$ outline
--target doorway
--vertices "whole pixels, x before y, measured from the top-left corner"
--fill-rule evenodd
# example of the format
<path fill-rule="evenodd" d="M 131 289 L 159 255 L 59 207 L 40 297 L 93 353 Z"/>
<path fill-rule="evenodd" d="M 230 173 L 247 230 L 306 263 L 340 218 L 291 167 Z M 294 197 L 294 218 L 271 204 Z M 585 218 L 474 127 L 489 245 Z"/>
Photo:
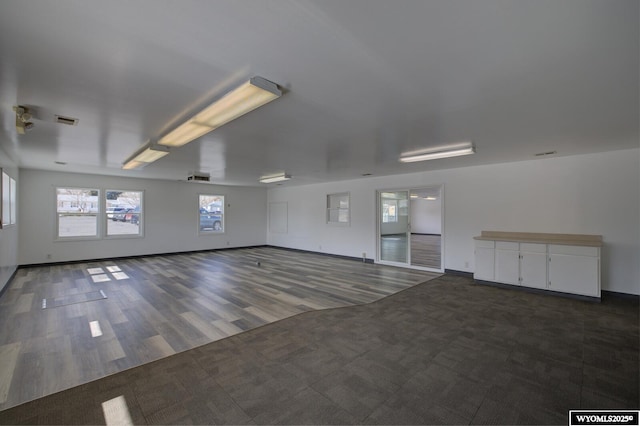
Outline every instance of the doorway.
<path fill-rule="evenodd" d="M 378 191 L 378 262 L 393 265 L 440 272 L 444 271 L 443 246 L 443 190 L 442 185 L 417 188 L 387 191 Z"/>

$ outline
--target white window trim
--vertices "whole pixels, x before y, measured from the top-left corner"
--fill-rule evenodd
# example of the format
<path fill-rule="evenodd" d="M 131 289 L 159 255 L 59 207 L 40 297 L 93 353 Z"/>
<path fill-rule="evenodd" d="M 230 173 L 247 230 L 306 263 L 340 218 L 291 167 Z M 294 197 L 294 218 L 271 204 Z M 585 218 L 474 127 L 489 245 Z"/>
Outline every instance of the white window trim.
<path fill-rule="evenodd" d="M 102 239 L 108 240 L 117 239 L 135 239 L 144 237 L 144 227 L 145 219 L 144 221 L 145 210 L 144 203 L 145 195 L 144 190 L 134 189 L 130 190 L 119 188 L 121 189 L 105 189 L 104 194 L 101 198 L 99 205 L 99 213 L 102 217 L 103 230 Z M 140 197 L 139 230 L 138 234 L 120 234 L 108 235 L 108 225 L 109 219 L 107 215 L 107 211 L 106 194 L 111 191 L 118 192 L 137 192 L 141 194 Z"/>
<path fill-rule="evenodd" d="M 350 226 L 351 220 L 351 207 L 350 192 L 343 192 L 337 193 L 327 194 L 326 199 L 326 211 L 325 216 L 326 224 L 333 226 Z M 330 204 L 331 197 L 345 197 L 346 195 L 348 203 L 348 208 L 330 208 L 331 202 Z M 347 222 L 331 221 L 331 215 L 330 213 L 334 210 L 347 210 Z"/>
<path fill-rule="evenodd" d="M 202 193 L 198 195 L 197 203 L 196 220 L 196 224 L 198 236 L 203 236 L 222 235 L 226 234 L 226 225 L 227 205 L 228 203 L 226 194 L 218 194 Z M 210 230 L 206 230 L 200 229 L 200 197 L 222 197 L 223 201 L 222 205 L 223 209 L 221 214 L 222 230 L 220 231 Z"/>
<path fill-rule="evenodd" d="M 54 223 L 54 242 L 81 241 L 93 241 L 101 239 L 102 231 L 102 222 L 100 218 L 102 210 L 102 201 L 101 199 L 102 189 L 98 188 L 91 188 L 72 186 L 54 186 L 53 189 Z M 94 190 L 98 191 L 97 199 L 98 203 L 98 211 L 96 214 L 96 235 L 86 236 L 59 236 L 59 223 L 58 200 L 58 189 L 69 189 L 90 190 Z"/>

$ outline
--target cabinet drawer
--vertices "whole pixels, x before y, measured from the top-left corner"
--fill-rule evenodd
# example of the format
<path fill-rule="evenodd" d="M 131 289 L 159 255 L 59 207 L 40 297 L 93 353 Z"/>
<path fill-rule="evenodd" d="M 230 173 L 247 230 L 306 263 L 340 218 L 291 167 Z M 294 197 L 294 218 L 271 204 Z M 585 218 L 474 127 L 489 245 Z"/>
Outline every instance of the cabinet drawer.
<path fill-rule="evenodd" d="M 586 256 L 599 257 L 599 247 L 579 246 L 557 245 L 549 245 L 549 254 L 558 254 L 567 255 L 582 256 Z"/>
<path fill-rule="evenodd" d="M 476 240 L 475 242 L 475 246 L 479 248 L 494 248 L 495 246 L 495 241 L 489 240 Z"/>
<path fill-rule="evenodd" d="M 520 243 L 520 251 L 524 252 L 541 253 L 546 253 L 547 249 L 547 248 L 546 244 L 534 243 Z"/>
<path fill-rule="evenodd" d="M 519 244 L 520 243 L 516 242 L 496 241 L 496 249 L 509 250 L 515 250 L 515 251 L 519 250 Z"/>

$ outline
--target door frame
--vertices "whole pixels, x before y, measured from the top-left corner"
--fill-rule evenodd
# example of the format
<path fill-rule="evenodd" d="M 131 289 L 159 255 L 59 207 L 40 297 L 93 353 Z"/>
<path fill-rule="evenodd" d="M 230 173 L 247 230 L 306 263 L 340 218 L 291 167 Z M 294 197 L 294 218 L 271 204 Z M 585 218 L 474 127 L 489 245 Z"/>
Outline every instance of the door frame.
<path fill-rule="evenodd" d="M 376 248 L 376 254 L 375 263 L 386 265 L 426 271 L 444 273 L 445 269 L 445 185 L 442 183 L 429 185 L 425 184 L 399 187 L 378 189 L 375 190 L 375 226 Z M 419 190 L 425 188 L 432 188 L 439 187 L 441 200 L 440 219 L 441 223 L 440 268 L 434 268 L 415 265 L 411 264 L 411 200 L 410 195 L 412 190 Z M 407 238 L 407 263 L 381 260 L 381 192 L 397 192 L 401 191 L 407 191 L 409 195 L 408 210 L 408 214 L 409 228 Z"/>

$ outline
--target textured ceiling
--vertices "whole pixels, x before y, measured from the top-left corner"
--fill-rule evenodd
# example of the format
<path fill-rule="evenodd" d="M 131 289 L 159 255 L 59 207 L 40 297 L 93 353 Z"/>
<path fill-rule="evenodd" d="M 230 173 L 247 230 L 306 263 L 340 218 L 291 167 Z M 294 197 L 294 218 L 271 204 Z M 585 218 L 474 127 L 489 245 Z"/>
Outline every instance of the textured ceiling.
<path fill-rule="evenodd" d="M 559 156 L 638 147 L 639 39 L 639 2 L 635 0 L 468 0 L 392 1 L 362 0 L 166 1 L 42 1 L 4 0 L 0 2 L 0 145 L 21 167 L 165 179 L 185 179 L 190 171 L 210 172 L 213 182 L 236 185 L 259 185 L 258 176 L 283 170 L 293 175 L 290 185 L 354 178 L 366 173 L 381 175 L 534 159 L 537 152 L 556 151 Z M 278 84 L 286 91 L 281 98 L 178 149 L 141 171 L 121 171 L 121 163 L 147 140 L 156 139 L 236 85 L 257 74 Z M 409 164 L 397 162 L 400 152 L 470 140 L 477 146 L 476 155 Z M 35 112 L 34 128 L 23 136 L 15 133 L 13 104 L 27 105 Z M 80 119 L 77 127 L 53 123 L 55 113 Z"/>

